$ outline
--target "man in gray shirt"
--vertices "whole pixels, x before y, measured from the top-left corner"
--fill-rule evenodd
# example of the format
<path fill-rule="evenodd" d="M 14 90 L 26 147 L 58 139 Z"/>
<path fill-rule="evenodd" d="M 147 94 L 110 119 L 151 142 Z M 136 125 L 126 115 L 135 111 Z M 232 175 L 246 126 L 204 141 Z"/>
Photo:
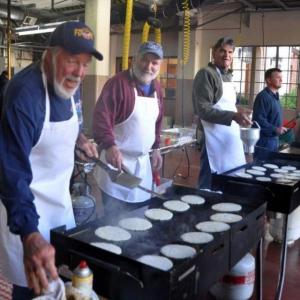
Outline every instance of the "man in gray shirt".
<path fill-rule="evenodd" d="M 195 77 L 193 85 L 193 104 L 195 113 L 199 116 L 200 123 L 200 127 L 204 133 L 202 136 L 202 147 L 200 165 L 199 184 L 199 188 L 211 188 L 211 173 L 221 173 L 244 164 L 245 160 L 242 142 L 240 139 L 239 125 L 248 127 L 251 123 L 251 119 L 249 118 L 250 110 L 241 110 L 237 111 L 236 104 L 236 95 L 232 79 L 232 72 L 230 69 L 233 59 L 233 55 L 235 47 L 232 39 L 228 37 L 223 37 L 217 41 L 212 50 L 213 59 L 213 63 L 209 63 L 208 66 L 198 71 Z"/>

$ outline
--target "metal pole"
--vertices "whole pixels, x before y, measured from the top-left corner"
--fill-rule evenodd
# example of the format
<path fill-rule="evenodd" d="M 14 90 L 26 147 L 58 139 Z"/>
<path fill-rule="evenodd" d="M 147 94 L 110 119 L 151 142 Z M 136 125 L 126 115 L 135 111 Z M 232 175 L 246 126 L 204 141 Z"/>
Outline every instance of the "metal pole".
<path fill-rule="evenodd" d="M 8 79 L 11 79 L 11 0 L 8 0 L 7 3 L 7 25 L 6 29 L 7 37 L 7 63 Z"/>

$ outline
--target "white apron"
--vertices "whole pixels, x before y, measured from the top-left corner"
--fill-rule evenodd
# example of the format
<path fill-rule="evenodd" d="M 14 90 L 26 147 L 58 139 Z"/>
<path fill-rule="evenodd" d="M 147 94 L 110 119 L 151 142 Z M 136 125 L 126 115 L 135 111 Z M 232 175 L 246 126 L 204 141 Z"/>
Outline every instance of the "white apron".
<path fill-rule="evenodd" d="M 208 158 L 212 174 L 213 173 L 222 173 L 246 163 L 242 141 L 240 138 L 240 129 L 238 124 L 234 121 L 232 121 L 231 126 L 221 125 L 208 122 L 201 120 L 205 134 L 205 141 Z M 235 103 L 236 103 L 236 93 L 232 82 L 222 82 L 223 93 L 221 98 L 213 107 L 220 110 L 237 111 Z"/>
<path fill-rule="evenodd" d="M 136 89 L 134 89 L 135 99 L 135 104 L 132 114 L 123 122 L 116 125 L 114 129 L 115 139 L 115 143 L 120 150 L 123 156 L 123 163 L 135 176 L 142 178 L 141 186 L 151 189 L 152 183 L 152 170 L 149 156 L 149 152 L 155 140 L 155 128 L 156 122 L 159 112 L 157 96 L 155 92 L 154 98 L 138 96 Z M 104 170 L 97 166 L 94 174 L 97 182 L 101 190 L 113 197 L 128 202 L 141 202 L 149 199 L 151 195 L 137 188 L 133 189 L 129 189 L 112 182 L 107 174 Z M 105 157 L 105 151 L 102 151 L 100 158 L 101 160 L 106 162 Z"/>
<path fill-rule="evenodd" d="M 71 119 L 60 122 L 50 122 L 50 103 L 45 76 L 43 73 L 43 79 L 46 95 L 46 103 L 45 118 L 41 134 L 38 142 L 32 149 L 29 158 L 31 163 L 33 178 L 30 188 L 34 196 L 34 201 L 39 217 L 40 215 L 38 229 L 45 239 L 49 241 L 50 235 L 50 229 L 58 226 L 65 225 L 69 228 L 75 227 L 75 221 L 72 208 L 72 204 L 69 189 L 70 180 L 74 165 L 74 149 L 78 134 L 79 126 L 73 97 L 72 102 L 73 115 Z M 11 233 L 8 228 L 6 210 L 0 200 L 0 264 L 4 275 L 11 283 L 21 286 L 27 286 L 23 263 L 23 250 L 21 241 L 19 236 Z"/>

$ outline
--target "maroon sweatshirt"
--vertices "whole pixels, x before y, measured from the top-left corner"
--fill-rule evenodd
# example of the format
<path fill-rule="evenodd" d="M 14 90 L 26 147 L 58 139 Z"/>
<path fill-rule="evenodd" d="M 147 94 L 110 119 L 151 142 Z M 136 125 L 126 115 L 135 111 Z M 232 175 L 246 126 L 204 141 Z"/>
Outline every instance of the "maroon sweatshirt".
<path fill-rule="evenodd" d="M 145 96 L 141 90 L 140 90 L 136 81 L 131 75 L 129 70 L 127 70 L 117 74 L 106 82 L 98 99 L 95 107 L 93 119 L 93 136 L 95 141 L 100 147 L 100 149 L 106 149 L 116 144 L 113 130 L 114 126 L 126 120 L 130 116 L 134 109 L 135 101 L 134 89 L 135 87 L 139 96 Z M 156 136 L 155 141 L 152 147 L 154 149 L 159 148 L 160 136 L 163 114 L 163 97 L 159 81 L 153 79 L 152 84 L 152 88 L 153 92 L 151 97 L 154 97 L 154 90 L 157 93 L 159 109 L 159 114 L 156 121 L 156 127 L 155 134 Z"/>

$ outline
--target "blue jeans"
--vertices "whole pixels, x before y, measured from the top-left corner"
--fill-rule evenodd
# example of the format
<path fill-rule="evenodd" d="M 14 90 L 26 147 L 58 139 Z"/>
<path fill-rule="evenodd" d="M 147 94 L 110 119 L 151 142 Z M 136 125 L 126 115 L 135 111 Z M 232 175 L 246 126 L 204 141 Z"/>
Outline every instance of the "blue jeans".
<path fill-rule="evenodd" d="M 12 300 L 32 300 L 35 296 L 33 290 L 30 289 L 26 287 L 16 286 L 18 285 L 13 285 L 12 296 Z"/>
<path fill-rule="evenodd" d="M 278 151 L 279 142 L 279 138 L 277 137 L 260 137 L 260 138 L 256 145 L 255 150 L 254 157 L 263 159 L 265 156 L 269 151 L 276 152 Z"/>
<path fill-rule="evenodd" d="M 211 189 L 211 182 L 212 178 L 211 171 L 210 167 L 207 153 L 206 148 L 206 146 L 204 145 L 201 152 L 200 159 L 200 170 L 198 180 L 198 188 L 201 189 L 207 189 L 205 188 Z"/>

